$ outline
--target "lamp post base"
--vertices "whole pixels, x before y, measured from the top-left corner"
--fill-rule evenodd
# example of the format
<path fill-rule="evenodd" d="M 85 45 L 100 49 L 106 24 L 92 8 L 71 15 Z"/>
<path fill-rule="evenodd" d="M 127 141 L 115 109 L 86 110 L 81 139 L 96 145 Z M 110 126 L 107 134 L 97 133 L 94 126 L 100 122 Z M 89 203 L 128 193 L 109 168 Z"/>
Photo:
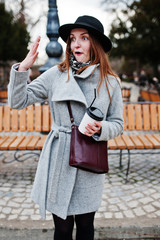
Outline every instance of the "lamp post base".
<path fill-rule="evenodd" d="M 45 64 L 41 67 L 39 69 L 40 73 L 42 73 L 46 71 L 50 68 L 56 65 L 61 62 L 58 56 L 57 58 L 55 57 L 53 58 L 49 58 Z"/>

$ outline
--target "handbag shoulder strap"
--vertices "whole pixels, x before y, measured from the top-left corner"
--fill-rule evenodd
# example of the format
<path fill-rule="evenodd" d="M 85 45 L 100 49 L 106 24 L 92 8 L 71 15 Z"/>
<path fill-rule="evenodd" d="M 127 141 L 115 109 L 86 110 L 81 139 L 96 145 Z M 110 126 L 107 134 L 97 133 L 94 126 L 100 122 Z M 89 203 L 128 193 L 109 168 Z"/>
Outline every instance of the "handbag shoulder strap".
<path fill-rule="evenodd" d="M 67 104 L 70 117 L 71 124 L 74 124 L 74 120 L 71 107 L 70 102 L 71 101 L 67 101 Z"/>

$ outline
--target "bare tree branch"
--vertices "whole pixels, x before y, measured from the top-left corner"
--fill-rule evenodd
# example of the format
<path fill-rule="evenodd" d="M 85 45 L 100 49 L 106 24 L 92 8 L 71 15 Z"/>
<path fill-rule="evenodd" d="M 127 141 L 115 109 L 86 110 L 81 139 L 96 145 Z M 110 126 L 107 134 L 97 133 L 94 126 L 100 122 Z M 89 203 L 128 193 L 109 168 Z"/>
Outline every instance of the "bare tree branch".
<path fill-rule="evenodd" d="M 39 4 L 40 2 L 42 3 L 47 1 L 45 0 L 14 0 L 14 3 L 13 0 L 5 0 L 6 7 L 14 13 L 15 19 L 20 19 L 22 22 L 27 24 L 29 28 L 33 28 L 34 27 L 38 24 L 42 17 L 47 16 L 47 11 L 42 7 L 38 13 L 38 15 L 36 19 L 35 20 L 35 15 L 33 19 L 33 17 L 31 14 L 31 10 L 36 3 Z"/>
<path fill-rule="evenodd" d="M 118 9 L 124 9 L 128 8 L 133 1 L 134 0 L 119 0 L 121 1 L 117 0 L 102 0 L 101 4 L 104 6 L 105 6 L 105 10 L 108 11 L 116 12 Z"/>

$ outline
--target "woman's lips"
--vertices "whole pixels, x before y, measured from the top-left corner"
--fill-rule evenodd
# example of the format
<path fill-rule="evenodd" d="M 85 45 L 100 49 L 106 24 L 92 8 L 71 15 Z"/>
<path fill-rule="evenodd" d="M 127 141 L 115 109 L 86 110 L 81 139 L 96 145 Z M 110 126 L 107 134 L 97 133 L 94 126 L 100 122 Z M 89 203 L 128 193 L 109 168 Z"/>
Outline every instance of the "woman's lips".
<path fill-rule="evenodd" d="M 75 52 L 76 55 L 81 55 L 83 53 L 81 52 Z"/>

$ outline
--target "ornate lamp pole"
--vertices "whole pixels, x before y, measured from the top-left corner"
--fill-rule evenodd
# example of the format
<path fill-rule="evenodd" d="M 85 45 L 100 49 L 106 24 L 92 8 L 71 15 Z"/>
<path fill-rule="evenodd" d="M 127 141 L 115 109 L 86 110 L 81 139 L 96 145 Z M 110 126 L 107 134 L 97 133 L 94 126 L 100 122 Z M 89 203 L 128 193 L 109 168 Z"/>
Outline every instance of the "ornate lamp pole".
<path fill-rule="evenodd" d="M 59 62 L 60 62 L 60 58 L 63 52 L 61 44 L 57 41 L 59 37 L 58 31 L 59 27 L 59 21 L 57 7 L 56 0 L 49 0 L 49 9 L 48 14 L 47 31 L 47 35 L 50 41 L 47 45 L 46 48 L 46 52 L 49 58 L 45 64 L 41 67 L 40 67 L 39 71 L 42 73 Z"/>

